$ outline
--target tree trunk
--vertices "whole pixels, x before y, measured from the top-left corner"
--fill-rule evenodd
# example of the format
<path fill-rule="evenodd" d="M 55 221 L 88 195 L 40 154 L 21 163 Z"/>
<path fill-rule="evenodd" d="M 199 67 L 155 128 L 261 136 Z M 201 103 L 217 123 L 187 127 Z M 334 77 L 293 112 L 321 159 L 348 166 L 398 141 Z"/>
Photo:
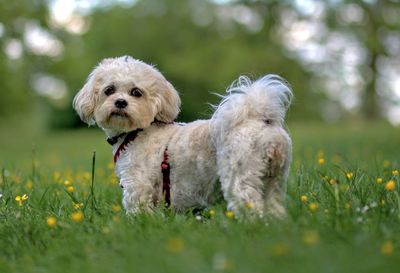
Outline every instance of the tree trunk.
<path fill-rule="evenodd" d="M 368 65 L 370 69 L 370 73 L 369 78 L 366 79 L 367 83 L 362 99 L 362 114 L 364 118 L 368 120 L 375 119 L 375 120 L 380 118 L 380 112 L 379 99 L 377 95 L 377 83 L 378 71 L 377 62 L 380 55 L 382 51 L 382 46 L 379 39 L 378 35 L 378 31 L 380 24 L 380 18 L 379 9 L 381 8 L 379 5 L 379 0 L 375 4 L 371 4 L 363 3 L 363 1 L 361 5 L 368 16 L 369 17 L 366 24 L 366 31 L 368 31 L 365 37 L 365 43 L 366 48 L 369 52 L 370 57 L 370 61 Z"/>
<path fill-rule="evenodd" d="M 374 119 L 378 119 L 380 116 L 379 103 L 376 90 L 377 76 L 377 69 L 376 65 L 377 61 L 379 55 L 372 50 L 370 52 L 371 56 L 371 60 L 369 65 L 371 70 L 371 77 L 368 82 L 365 89 L 362 101 L 362 116 L 368 120 Z"/>

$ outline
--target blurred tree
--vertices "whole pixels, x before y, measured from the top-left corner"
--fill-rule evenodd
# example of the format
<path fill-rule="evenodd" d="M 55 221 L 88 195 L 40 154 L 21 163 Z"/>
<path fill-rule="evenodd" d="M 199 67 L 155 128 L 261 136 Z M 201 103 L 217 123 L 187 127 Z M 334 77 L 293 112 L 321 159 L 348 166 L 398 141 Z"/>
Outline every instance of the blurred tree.
<path fill-rule="evenodd" d="M 130 7 L 116 5 L 108 6 L 99 6 L 91 11 L 91 15 L 86 18 L 90 23 L 89 31 L 80 36 L 69 35 L 64 38 L 65 50 L 63 58 L 53 63 L 50 72 L 65 80 L 72 91 L 71 98 L 82 85 L 93 66 L 103 58 L 112 56 L 129 55 L 156 65 L 171 83 L 173 83 L 182 96 L 183 101 L 182 112 L 178 120 L 189 121 L 202 117 L 209 118 L 210 108 L 206 103 L 215 103 L 219 100 L 212 92 L 223 92 L 232 81 L 242 74 L 258 77 L 266 73 L 276 73 L 282 75 L 292 83 L 296 93 L 296 100 L 298 107 L 293 110 L 292 116 L 303 117 L 317 116 L 316 110 L 312 105 L 305 103 L 310 95 L 308 82 L 303 80 L 308 76 L 295 59 L 287 57 L 278 40 L 275 40 L 271 32 L 274 25 L 280 23 L 271 15 L 268 21 L 257 22 L 256 31 L 251 29 L 252 25 L 238 21 L 232 14 L 237 13 L 241 16 L 259 16 L 256 8 L 249 8 L 242 5 L 218 5 L 205 1 L 169 0 L 142 0 Z M 71 108 L 66 116 L 76 117 Z M 59 113 L 56 117 L 61 118 Z"/>
<path fill-rule="evenodd" d="M 53 127 L 82 126 L 70 104 L 74 95 L 84 83 L 86 77 L 92 69 L 102 58 L 127 54 L 150 63 L 156 64 L 160 70 L 175 86 L 182 96 L 183 106 L 179 120 L 185 121 L 209 117 L 211 111 L 207 103 L 215 103 L 219 100 L 212 92 L 223 92 L 232 81 L 242 74 L 256 78 L 267 73 L 280 74 L 292 84 L 296 98 L 294 107 L 290 111 L 290 118 L 319 118 L 318 104 L 323 98 L 318 86 L 312 87 L 311 72 L 304 69 L 303 64 L 283 47 L 283 41 L 278 33 L 283 21 L 280 15 L 281 9 L 294 9 L 293 5 L 283 1 L 252 1 L 248 3 L 238 3 L 216 4 L 210 1 L 174 0 L 143 0 L 133 1 L 130 5 L 125 2 L 102 1 L 86 10 L 76 8 L 65 22 L 57 23 L 50 12 L 52 1 L 37 0 L 33 1 L 24 0 L 16 2 L 1 2 L 0 11 L 0 28 L 4 28 L 0 35 L 0 78 L 0 88 L 12 94 L 0 100 L 0 115 L 21 111 L 13 105 L 31 105 L 35 93 L 43 95 L 48 99 L 36 100 L 43 111 L 50 111 L 47 115 Z M 40 43 L 45 36 L 44 43 Z"/>
<path fill-rule="evenodd" d="M 282 23 L 279 29 L 282 45 L 290 51 L 296 54 L 304 69 L 311 72 L 320 89 L 324 89 L 328 97 L 321 112 L 326 114 L 326 118 L 337 119 L 344 108 L 350 112 L 359 112 L 364 119 L 377 119 L 385 116 L 394 122 L 400 123 L 400 115 L 390 113 L 400 113 L 400 92 L 399 88 L 400 60 L 400 2 L 393 0 L 360 0 L 322 1 L 313 0 L 303 1 L 286 1 L 282 2 L 261 0 L 241 1 L 251 5 L 270 6 L 273 2 L 278 8 L 275 13 L 281 18 Z M 331 108 L 332 102 L 337 102 L 340 108 Z"/>
<path fill-rule="evenodd" d="M 10 1 L 0 0 L 0 78 L 1 76 L 0 85 L 1 94 L 0 105 L 0 116 L 3 116 L 20 111 L 31 106 L 29 103 L 33 97 L 30 85 L 30 77 L 39 64 L 39 60 L 26 49 L 24 42 L 25 26 L 28 21 L 33 20 L 39 24 L 47 26 L 46 20 L 47 16 L 47 10 L 46 1 L 37 0 L 35 1 L 26 0 L 18 1 Z"/>
<path fill-rule="evenodd" d="M 208 102 L 216 103 L 218 99 L 211 92 L 222 92 L 239 74 L 247 74 L 254 78 L 266 73 L 276 73 L 285 77 L 293 85 L 297 100 L 291 111 L 291 118 L 314 118 L 328 109 L 327 104 L 337 100 L 345 108 L 353 109 L 357 104 L 365 118 L 376 118 L 381 113 L 387 114 L 386 108 L 398 104 L 392 82 L 398 78 L 400 63 L 400 5 L 398 1 L 385 0 L 367 1 L 344 0 L 340 1 L 301 1 L 253 0 L 231 1 L 224 4 L 216 4 L 210 1 L 172 0 L 141 0 L 129 2 L 101 1 L 85 10 L 76 7 L 66 22 L 56 23 L 50 10 L 53 4 L 61 1 L 25 0 L 12 2 L 0 0 L 0 89 L 8 94 L 0 99 L 0 116 L 31 108 L 35 102 L 52 113 L 47 115 L 55 127 L 75 126 L 80 124 L 70 105 L 73 96 L 83 83 L 90 70 L 101 58 L 128 54 L 156 65 L 182 94 L 183 107 L 180 119 L 186 121 L 209 116 Z M 47 96 L 47 100 L 37 100 L 35 93 Z M 310 29 L 315 31 L 308 39 Z M 334 115 L 341 112 L 335 107 Z"/>
<path fill-rule="evenodd" d="M 366 53 L 366 62 L 364 67 L 360 67 L 361 74 L 366 84 L 361 99 L 361 107 L 363 116 L 368 119 L 376 119 L 381 116 L 384 108 L 388 106 L 383 100 L 391 100 L 387 96 L 389 92 L 382 91 L 391 87 L 380 84 L 380 79 L 386 82 L 388 79 L 381 79 L 390 75 L 383 75 L 385 70 L 388 71 L 396 69 L 395 74 L 399 75 L 400 67 L 400 47 L 392 44 L 395 43 L 400 44 L 400 2 L 395 0 L 384 0 L 366 1 L 346 0 L 339 8 L 337 4 L 328 5 L 327 24 L 333 31 L 338 31 L 352 35 L 360 42 L 361 46 Z M 396 68 L 390 63 L 390 59 L 395 61 Z"/>

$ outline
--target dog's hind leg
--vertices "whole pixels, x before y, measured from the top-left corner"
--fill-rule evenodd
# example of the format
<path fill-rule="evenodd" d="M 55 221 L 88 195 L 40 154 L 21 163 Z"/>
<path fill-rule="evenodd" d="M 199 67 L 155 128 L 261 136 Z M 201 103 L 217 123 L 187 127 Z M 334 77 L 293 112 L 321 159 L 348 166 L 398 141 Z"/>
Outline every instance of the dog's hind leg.
<path fill-rule="evenodd" d="M 225 199 L 228 203 L 228 209 L 233 210 L 235 214 L 241 215 L 250 213 L 261 216 L 272 215 L 281 217 L 285 215 L 284 200 L 285 183 L 291 158 L 291 142 L 289 137 L 285 131 L 280 127 L 262 126 L 253 123 L 236 128 L 225 137 L 223 145 L 217 148 L 217 156 L 218 170 Z"/>

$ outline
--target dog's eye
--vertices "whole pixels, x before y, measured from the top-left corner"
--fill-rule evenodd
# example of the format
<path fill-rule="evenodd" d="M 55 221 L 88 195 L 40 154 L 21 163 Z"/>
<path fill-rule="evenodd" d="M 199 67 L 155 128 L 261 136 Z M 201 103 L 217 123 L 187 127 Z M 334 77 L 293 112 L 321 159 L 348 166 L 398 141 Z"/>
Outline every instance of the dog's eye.
<path fill-rule="evenodd" d="M 109 85 L 111 86 L 107 86 L 104 91 L 105 95 L 109 96 L 115 93 L 115 86 L 113 85 Z"/>
<path fill-rule="evenodd" d="M 136 97 L 141 97 L 142 95 L 142 91 L 138 88 L 137 87 L 133 88 L 130 92 L 130 95 Z"/>
<path fill-rule="evenodd" d="M 270 125 L 274 122 L 270 119 L 265 119 L 264 122 L 265 124 Z"/>

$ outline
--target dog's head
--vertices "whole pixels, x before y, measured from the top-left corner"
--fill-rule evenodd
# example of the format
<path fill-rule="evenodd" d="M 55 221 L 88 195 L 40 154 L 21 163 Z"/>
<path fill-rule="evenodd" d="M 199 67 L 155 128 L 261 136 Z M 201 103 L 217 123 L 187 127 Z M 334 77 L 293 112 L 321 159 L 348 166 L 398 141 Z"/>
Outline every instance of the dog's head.
<path fill-rule="evenodd" d="M 177 116 L 180 110 L 180 99 L 178 93 L 159 71 L 152 66 L 128 56 L 103 59 L 89 76 L 85 84 L 75 97 L 73 101 L 73 106 L 82 120 L 90 125 L 96 124 L 103 129 L 119 132 L 126 132 L 141 128 L 146 128 L 155 120 L 166 122 L 172 122 Z"/>

